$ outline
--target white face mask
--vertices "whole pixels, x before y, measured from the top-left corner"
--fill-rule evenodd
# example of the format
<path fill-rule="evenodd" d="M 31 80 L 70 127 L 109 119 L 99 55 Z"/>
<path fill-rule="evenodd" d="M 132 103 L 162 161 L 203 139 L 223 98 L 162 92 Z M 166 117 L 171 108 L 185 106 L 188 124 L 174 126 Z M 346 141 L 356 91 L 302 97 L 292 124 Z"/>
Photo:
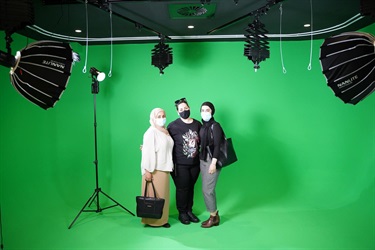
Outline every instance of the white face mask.
<path fill-rule="evenodd" d="M 155 124 L 161 127 L 165 127 L 164 126 L 166 123 L 166 118 L 156 118 L 155 120 Z"/>
<path fill-rule="evenodd" d="M 209 112 L 201 112 L 201 116 L 204 121 L 208 122 L 212 117 L 211 113 Z"/>

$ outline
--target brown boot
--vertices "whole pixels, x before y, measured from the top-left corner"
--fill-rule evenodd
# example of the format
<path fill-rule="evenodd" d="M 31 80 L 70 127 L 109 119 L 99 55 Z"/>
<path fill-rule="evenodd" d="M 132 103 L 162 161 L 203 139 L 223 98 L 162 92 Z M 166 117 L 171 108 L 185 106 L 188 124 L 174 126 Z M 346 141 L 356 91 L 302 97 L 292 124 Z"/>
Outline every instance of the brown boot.
<path fill-rule="evenodd" d="M 209 228 L 213 226 L 218 226 L 220 222 L 220 217 L 218 211 L 215 216 L 210 215 L 209 219 L 203 222 L 202 221 L 201 227 L 205 228 Z"/>

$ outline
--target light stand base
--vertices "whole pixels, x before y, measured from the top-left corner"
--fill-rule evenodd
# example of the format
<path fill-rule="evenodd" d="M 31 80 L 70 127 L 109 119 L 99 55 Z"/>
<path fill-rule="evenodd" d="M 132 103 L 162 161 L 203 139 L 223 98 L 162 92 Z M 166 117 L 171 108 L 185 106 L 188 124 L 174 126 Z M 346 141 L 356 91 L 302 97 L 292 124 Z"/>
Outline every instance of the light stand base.
<path fill-rule="evenodd" d="M 69 226 L 68 229 L 70 229 L 81 214 L 83 212 L 94 212 L 98 213 L 104 210 L 117 206 L 119 206 L 125 210 L 132 215 L 135 216 L 134 214 L 115 200 L 101 190 L 101 188 L 97 188 L 91 196 L 77 215 Z M 100 207 L 99 202 L 99 194 L 101 194 L 103 195 L 115 203 L 114 205 L 109 206 L 102 208 Z M 97 205 L 95 210 L 93 209 L 86 209 L 86 207 L 90 207 L 91 205 L 96 199 L 96 205 Z"/>

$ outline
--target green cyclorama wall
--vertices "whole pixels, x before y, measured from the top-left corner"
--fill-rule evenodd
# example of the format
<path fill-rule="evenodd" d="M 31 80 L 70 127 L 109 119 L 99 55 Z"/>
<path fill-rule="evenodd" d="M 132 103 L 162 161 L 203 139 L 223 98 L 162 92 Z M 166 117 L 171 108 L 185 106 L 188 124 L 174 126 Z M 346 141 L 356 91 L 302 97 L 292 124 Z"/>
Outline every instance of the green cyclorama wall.
<path fill-rule="evenodd" d="M 151 50 L 155 44 L 140 44 L 114 45 L 112 77 L 107 77 L 100 85 L 100 91 L 97 96 L 98 150 L 100 186 L 107 193 L 134 212 L 135 208 L 135 197 L 140 191 L 140 146 L 143 134 L 149 125 L 149 112 L 156 107 L 165 108 L 168 122 L 178 118 L 173 105 L 176 99 L 186 97 L 190 104 L 193 118 L 199 119 L 200 104 L 207 100 L 213 102 L 216 108 L 215 119 L 221 123 L 228 137 L 233 137 L 239 161 L 225 170 L 218 187 L 219 205 L 226 204 L 227 209 L 281 211 L 336 211 L 349 208 L 351 218 L 343 218 L 342 227 L 357 228 L 361 233 L 357 235 L 339 235 L 347 239 L 351 237 L 359 248 L 374 248 L 375 142 L 375 95 L 370 96 L 355 106 L 342 103 L 327 86 L 319 64 L 319 48 L 323 40 L 313 40 L 312 70 L 308 70 L 310 50 L 310 41 L 282 42 L 283 58 L 287 73 L 282 72 L 279 42 L 271 42 L 271 57 L 260 64 L 261 69 L 254 73 L 253 63 L 243 56 L 244 42 L 205 42 L 169 43 L 173 50 L 173 64 L 165 69 L 165 74 L 160 76 L 157 68 L 151 66 Z M 46 226 L 54 216 L 64 217 L 66 228 L 95 188 L 94 153 L 93 100 L 90 75 L 82 73 L 85 60 L 85 47 L 72 42 L 73 49 L 81 55 L 81 61 L 74 66 L 69 84 L 61 99 L 54 108 L 46 111 L 24 99 L 10 84 L 7 67 L 0 67 L 0 169 L 1 205 L 3 220 L 12 223 L 6 223 L 8 245 L 18 240 L 11 236 L 14 232 L 39 230 L 37 224 Z M 110 68 L 110 46 L 88 46 L 87 69 L 94 66 L 108 74 Z M 14 53 L 33 41 L 14 34 L 12 46 Z M 200 213 L 205 211 L 198 181 L 196 200 Z M 171 214 L 176 213 L 172 186 Z M 375 25 L 364 30 L 374 33 Z M 0 48 L 5 51 L 5 44 L 1 39 Z"/>

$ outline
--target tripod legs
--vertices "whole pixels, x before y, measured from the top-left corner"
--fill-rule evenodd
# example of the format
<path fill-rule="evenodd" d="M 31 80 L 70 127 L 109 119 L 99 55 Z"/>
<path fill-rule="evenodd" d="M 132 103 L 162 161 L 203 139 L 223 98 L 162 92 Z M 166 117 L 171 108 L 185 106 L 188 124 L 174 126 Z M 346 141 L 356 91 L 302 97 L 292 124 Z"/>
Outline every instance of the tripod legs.
<path fill-rule="evenodd" d="M 77 215 L 69 226 L 68 229 L 70 229 L 81 214 L 83 212 L 95 212 L 97 213 L 102 211 L 106 209 L 113 208 L 111 207 L 119 206 L 125 210 L 132 215 L 135 216 L 134 214 L 115 200 L 101 190 L 101 188 L 96 188 L 94 192 Z M 101 208 L 99 204 L 99 194 L 102 194 L 116 204 L 109 206 L 108 206 L 104 208 Z M 96 209 L 86 209 L 87 205 L 89 208 L 94 201 L 96 201 Z"/>

